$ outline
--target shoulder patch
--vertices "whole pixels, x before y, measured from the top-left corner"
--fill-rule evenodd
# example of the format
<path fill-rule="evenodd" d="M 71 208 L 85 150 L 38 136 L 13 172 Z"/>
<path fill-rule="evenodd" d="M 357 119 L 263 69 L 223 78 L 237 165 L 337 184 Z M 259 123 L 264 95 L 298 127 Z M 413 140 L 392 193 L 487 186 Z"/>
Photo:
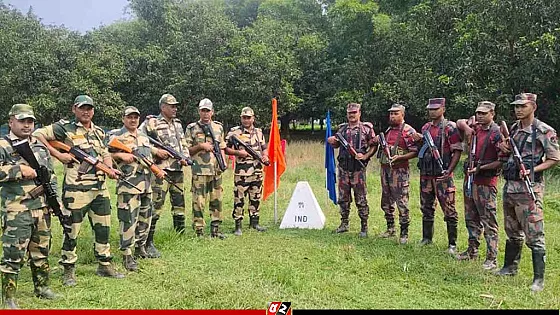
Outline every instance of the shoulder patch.
<path fill-rule="evenodd" d="M 198 124 L 195 122 L 188 124 L 186 128 L 191 129 Z"/>
<path fill-rule="evenodd" d="M 363 126 L 364 125 L 368 127 L 373 129 L 373 124 L 370 122 L 363 122 Z"/>
<path fill-rule="evenodd" d="M 68 120 L 64 119 L 60 119 L 58 122 L 61 124 L 68 124 L 71 122 Z"/>
<path fill-rule="evenodd" d="M 222 125 L 222 123 L 218 121 L 213 121 L 211 122 L 215 123 L 219 125 Z"/>
<path fill-rule="evenodd" d="M 240 126 L 237 126 L 230 128 L 230 131 L 233 131 L 240 130 Z"/>

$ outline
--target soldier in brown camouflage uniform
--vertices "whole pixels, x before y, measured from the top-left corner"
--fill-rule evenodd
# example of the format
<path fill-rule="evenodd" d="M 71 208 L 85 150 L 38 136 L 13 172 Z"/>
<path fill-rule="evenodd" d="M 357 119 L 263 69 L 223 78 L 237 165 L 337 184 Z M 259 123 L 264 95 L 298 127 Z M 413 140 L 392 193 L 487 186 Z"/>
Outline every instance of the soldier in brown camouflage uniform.
<path fill-rule="evenodd" d="M 143 133 L 171 147 L 177 151 L 189 156 L 182 125 L 180 120 L 176 118 L 178 102 L 174 96 L 170 94 L 163 94 L 159 100 L 160 112 L 159 116 L 148 116 L 139 128 Z M 174 229 L 179 233 L 183 232 L 185 228 L 185 195 L 178 188 L 166 182 L 161 178 L 153 177 L 152 187 L 153 189 L 153 199 L 155 210 L 153 214 L 150 229 L 147 240 L 146 247 L 147 253 L 152 257 L 160 257 L 160 254 L 154 244 L 154 234 L 156 229 L 156 225 L 163 212 L 163 207 L 167 193 L 169 192 Z M 158 150 L 155 160 L 156 165 L 167 172 L 172 181 L 184 190 L 184 175 L 183 168 L 186 164 L 185 161 L 178 161 L 171 158 L 167 151 L 163 150 Z"/>
<path fill-rule="evenodd" d="M 418 154 L 420 174 L 421 209 L 423 214 L 423 220 L 422 225 L 423 237 L 419 244 L 424 245 L 431 244 L 434 230 L 435 202 L 437 198 L 444 214 L 444 219 L 447 223 L 448 245 L 447 252 L 455 256 L 456 252 L 457 226 L 458 216 L 455 206 L 455 187 L 453 179 L 453 172 L 460 158 L 462 147 L 460 136 L 455 123 L 444 118 L 445 108 L 445 98 L 434 98 L 429 100 L 427 107 L 430 121 L 422 127 L 422 133 L 429 132 L 443 160 L 443 170 L 429 148 L 427 143 L 423 143 L 422 134 L 417 133 L 412 136 L 416 141 L 423 144 Z"/>
<path fill-rule="evenodd" d="M 46 147 L 30 135 L 34 129 L 35 117 L 31 106 L 24 104 L 15 104 L 9 112 L 9 120 L 10 134 L 0 139 L 0 184 L 2 227 L 3 232 L 2 239 L 3 253 L 0 268 L 2 279 L 2 308 L 11 309 L 18 308 L 15 297 L 19 272 L 25 261 L 25 254 L 29 252 L 29 259 L 36 296 L 41 298 L 52 299 L 58 297 L 49 287 L 49 264 L 48 260 L 51 238 L 51 216 L 44 193 L 36 198 L 31 197 L 30 192 L 37 187 L 34 180 L 37 176 L 36 170 L 31 167 L 29 163 L 16 152 L 12 146 L 17 141 L 27 139 L 38 162 L 42 165 L 47 167 L 51 174 L 51 180 L 56 183 L 51 157 Z"/>
<path fill-rule="evenodd" d="M 60 264 L 64 265 L 63 284 L 67 286 L 76 286 L 75 265 L 78 258 L 76 251 L 78 237 L 84 216 L 88 214 L 91 227 L 95 235 L 94 242 L 94 254 L 99 263 L 96 274 L 100 276 L 118 278 L 124 278 L 124 274 L 118 273 L 111 264 L 112 259 L 109 239 L 110 235 L 111 213 L 110 195 L 105 182 L 107 176 L 117 180 L 119 172 L 111 168 L 112 160 L 105 143 L 105 133 L 103 129 L 93 124 L 94 108 L 93 100 L 88 95 L 78 95 L 75 100 L 72 109 L 76 119 L 71 121 L 63 120 L 37 130 L 33 133 L 49 150 L 52 155 L 64 164 L 65 170 L 62 199 L 64 206 L 63 212 L 71 217 L 72 222 L 71 231 L 64 233 Z M 108 175 L 85 162 L 81 165 L 75 164 L 72 154 L 60 152 L 49 144 L 49 140 L 58 140 L 68 145 L 77 147 L 94 157 L 98 158 L 109 167 L 112 172 Z"/>
<path fill-rule="evenodd" d="M 267 147 L 263 133 L 261 129 L 254 127 L 254 111 L 249 107 L 244 107 L 241 112 L 241 121 L 242 125 L 231 128 L 226 138 L 227 146 L 225 150 L 226 154 L 236 156 L 235 166 L 234 187 L 234 209 L 232 215 L 235 222 L 235 229 L 234 234 L 238 236 L 242 235 L 242 221 L 244 217 L 244 199 L 247 194 L 249 199 L 249 204 L 248 208 L 250 221 L 250 227 L 260 232 L 266 231 L 266 228 L 259 225 L 259 209 L 263 180 L 263 165 L 246 151 L 242 147 L 236 148 L 232 136 L 235 135 L 238 139 L 254 149 L 258 153 L 260 153 L 264 161 L 268 161 Z"/>
<path fill-rule="evenodd" d="M 498 251 L 498 226 L 496 208 L 498 169 L 501 168 L 501 163 L 498 159 L 499 147 L 502 141 L 499 126 L 493 121 L 495 114 L 495 104 L 488 101 L 483 101 L 478 103 L 475 116 L 475 122 L 470 127 L 466 119 L 457 120 L 457 127 L 464 133 L 467 140 L 469 157 L 464 163 L 465 176 L 463 193 L 464 197 L 465 221 L 469 237 L 467 250 L 456 256 L 458 260 L 473 260 L 478 258 L 479 239 L 483 232 L 487 244 L 486 259 L 482 266 L 484 270 L 491 270 L 496 268 L 497 264 L 496 260 Z M 474 145 L 474 156 L 470 156 Z M 473 176 L 469 184 L 469 175 Z M 470 161 L 474 167 L 469 166 Z"/>
<path fill-rule="evenodd" d="M 225 162 L 224 150 L 226 147 L 225 136 L 222 124 L 212 120 L 213 112 L 213 104 L 209 99 L 205 98 L 199 102 L 199 112 L 200 120 L 196 122 L 189 124 L 186 129 L 186 142 L 193 159 L 192 172 L 192 187 L 193 227 L 198 237 L 202 237 L 204 233 L 203 230 L 206 224 L 203 215 L 206 204 L 208 202 L 211 215 L 211 237 L 223 239 L 227 237 L 219 231 L 219 227 L 223 219 L 222 214 L 222 200 L 223 196 L 222 179 L 222 172 L 218 166 L 217 160 L 213 153 L 213 144 L 215 140 L 219 143 L 220 153 Z M 211 128 L 215 138 L 214 140 L 204 128 Z"/>
<path fill-rule="evenodd" d="M 123 263 L 126 270 L 136 271 L 138 267 L 135 257 L 146 258 L 156 258 L 148 253 L 145 247 L 150 227 L 153 209 L 152 200 L 152 173 L 147 165 L 141 159 L 130 153 L 114 151 L 111 147 L 110 151 L 118 166 L 128 182 L 134 184 L 136 189 L 120 180 L 117 184 L 117 207 L 120 230 L 120 249 L 123 255 Z M 111 131 L 109 135 L 109 141 L 114 138 L 141 156 L 145 157 L 151 162 L 151 155 L 156 155 L 158 150 L 151 145 L 148 138 L 138 129 L 140 113 L 136 107 L 129 106 L 124 109 L 122 121 L 124 125 L 121 129 Z"/>
<path fill-rule="evenodd" d="M 405 245 L 408 241 L 408 228 L 410 223 L 408 202 L 409 200 L 409 179 L 410 173 L 408 161 L 416 156 L 418 152 L 417 146 L 411 135 L 417 132 L 409 125 L 404 122 L 405 106 L 398 104 L 394 104 L 389 110 L 390 114 L 389 116 L 390 126 L 385 132 L 385 137 L 390 150 L 391 160 L 391 167 L 389 164 L 389 158 L 381 146 L 378 149 L 378 156 L 380 159 L 381 168 L 380 173 L 382 189 L 381 203 L 381 207 L 385 214 L 385 218 L 387 223 L 387 230 L 379 236 L 385 238 L 395 236 L 394 217 L 395 203 L 399 211 L 400 236 L 399 243 Z"/>
<path fill-rule="evenodd" d="M 560 160 L 560 154 L 556 131 L 548 125 L 533 116 L 537 107 L 537 95 L 529 93 L 517 94 L 514 102 L 517 121 L 511 126 L 509 134 L 515 141 L 526 169 L 525 174 L 521 174 L 520 167 L 514 162 L 511 144 L 508 138 L 500 148 L 503 153 L 500 158 L 506 162 L 503 166 L 503 174 L 506 181 L 503 190 L 503 202 L 505 229 L 507 237 L 504 262 L 504 267 L 496 273 L 499 275 L 513 275 L 517 274 L 524 238 L 526 244 L 532 251 L 533 272 L 534 276 L 531 291 L 542 291 L 544 287 L 545 257 L 546 250 L 545 243 L 543 198 L 545 185 L 544 184 L 543 171 L 555 166 Z M 521 176 L 529 176 L 537 200 L 533 200 Z"/>
<path fill-rule="evenodd" d="M 355 202 L 358 209 L 358 213 L 361 220 L 361 228 L 360 237 L 367 237 L 368 227 L 369 208 L 367 200 L 366 168 L 361 166 L 357 160 L 362 161 L 365 166 L 376 150 L 375 133 L 372 124 L 368 122 L 361 122 L 360 104 L 354 103 L 347 104 L 347 116 L 348 122 L 339 126 L 338 131 L 357 152 L 355 157 L 350 154 L 346 149 L 340 148 L 338 156 L 338 189 L 339 198 L 338 203 L 340 207 L 341 223 L 334 233 L 343 233 L 349 231 L 349 223 L 350 207 L 352 199 L 351 192 L 353 189 Z M 327 139 L 329 144 L 336 148 L 341 147 L 335 135 Z"/>

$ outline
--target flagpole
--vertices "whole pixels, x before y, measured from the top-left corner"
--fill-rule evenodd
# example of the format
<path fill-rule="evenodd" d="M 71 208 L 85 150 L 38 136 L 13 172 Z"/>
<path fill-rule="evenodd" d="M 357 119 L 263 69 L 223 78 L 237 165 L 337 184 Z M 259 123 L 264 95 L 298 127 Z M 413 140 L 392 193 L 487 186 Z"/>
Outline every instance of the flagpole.
<path fill-rule="evenodd" d="M 276 225 L 277 221 L 277 180 L 276 182 L 277 174 L 277 163 L 275 160 L 274 165 L 274 222 Z"/>

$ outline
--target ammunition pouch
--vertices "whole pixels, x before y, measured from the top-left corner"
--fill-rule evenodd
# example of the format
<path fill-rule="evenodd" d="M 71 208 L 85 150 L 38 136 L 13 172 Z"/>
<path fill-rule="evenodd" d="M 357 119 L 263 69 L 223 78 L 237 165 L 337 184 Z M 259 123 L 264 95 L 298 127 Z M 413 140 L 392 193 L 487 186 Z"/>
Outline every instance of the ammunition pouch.
<path fill-rule="evenodd" d="M 513 161 L 509 160 L 508 162 L 504 164 L 503 169 L 503 171 L 504 179 L 508 180 L 517 181 L 521 181 L 522 179 L 520 176 L 520 170 L 516 163 Z M 534 173 L 534 182 L 541 183 L 543 178 L 543 173 L 541 172 L 538 172 Z M 525 163 L 523 163 L 528 171 L 529 169 L 530 171 L 530 163 L 523 162 Z M 536 163 L 535 166 L 537 165 Z"/>
<path fill-rule="evenodd" d="M 346 152 L 340 154 L 337 158 L 338 164 L 343 170 L 349 172 L 353 172 L 360 171 L 364 169 L 356 159 L 348 153 Z M 366 166 L 369 161 L 370 160 L 362 160 L 361 162 Z M 363 153 L 364 152 L 356 151 L 359 153 Z"/>
<path fill-rule="evenodd" d="M 438 176 L 442 175 L 443 171 L 447 169 L 449 165 L 451 158 L 450 154 L 442 154 L 443 165 L 444 169 L 441 169 L 439 165 L 429 149 L 425 149 L 422 157 L 419 157 L 417 165 L 420 171 L 420 176 Z"/>

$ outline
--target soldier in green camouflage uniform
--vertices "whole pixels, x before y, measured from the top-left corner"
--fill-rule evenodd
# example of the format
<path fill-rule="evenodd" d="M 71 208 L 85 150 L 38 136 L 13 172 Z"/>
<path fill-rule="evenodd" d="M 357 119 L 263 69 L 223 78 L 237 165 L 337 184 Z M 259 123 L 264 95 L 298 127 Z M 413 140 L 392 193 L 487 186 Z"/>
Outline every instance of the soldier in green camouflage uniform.
<path fill-rule="evenodd" d="M 71 231 L 64 233 L 60 264 L 64 265 L 63 284 L 67 286 L 73 286 L 77 284 L 75 273 L 75 267 L 78 257 L 76 251 L 78 237 L 84 216 L 88 215 L 91 227 L 95 235 L 94 248 L 94 254 L 99 263 L 96 274 L 100 276 L 118 278 L 124 278 L 123 274 L 117 272 L 111 263 L 112 259 L 109 238 L 110 234 L 111 214 L 110 196 L 105 181 L 107 176 L 114 179 L 118 177 L 119 172 L 112 168 L 112 159 L 104 143 L 105 135 L 104 130 L 93 124 L 94 108 L 93 100 L 88 95 L 78 95 L 75 100 L 72 109 L 76 119 L 71 121 L 63 120 L 36 130 L 33 134 L 46 145 L 52 155 L 64 164 L 64 178 L 62 199 L 64 206 L 63 213 L 71 217 L 72 224 Z M 61 141 L 70 146 L 76 146 L 92 156 L 97 157 L 110 167 L 111 173 L 107 174 L 85 163 L 78 165 L 70 154 L 60 152 L 49 144 L 51 140 Z"/>
<path fill-rule="evenodd" d="M 36 296 L 41 298 L 52 299 L 58 297 L 49 287 L 49 264 L 48 260 L 51 238 L 51 216 L 44 193 L 34 199 L 29 193 L 38 186 L 34 181 L 37 176 L 36 170 L 31 167 L 29 163 L 16 152 L 12 146 L 14 142 L 21 140 L 28 139 L 31 148 L 38 162 L 42 165 L 47 167 L 51 174 L 51 180 L 56 183 L 51 157 L 46 147 L 40 142 L 31 136 L 34 126 L 35 118 L 32 107 L 26 104 L 15 104 L 9 112 L 9 120 L 10 134 L 0 139 L 0 186 L 1 204 L 3 256 L 0 265 L 0 270 L 2 274 L 2 308 L 13 309 L 18 308 L 15 298 L 19 272 L 25 261 L 25 253 L 29 252 L 29 259 Z"/>
<path fill-rule="evenodd" d="M 260 232 L 266 231 L 266 228 L 259 225 L 259 209 L 263 180 L 263 166 L 259 160 L 254 158 L 246 151 L 241 147 L 236 148 L 232 136 L 234 135 L 240 140 L 252 148 L 263 157 L 263 161 L 268 161 L 267 148 L 262 129 L 254 127 L 254 111 L 249 107 L 244 107 L 241 112 L 241 119 L 242 125 L 231 128 L 226 138 L 227 146 L 225 150 L 226 154 L 236 156 L 234 183 L 234 209 L 232 215 L 235 222 L 235 230 L 234 234 L 238 236 L 242 235 L 242 221 L 244 217 L 244 199 L 247 194 L 249 198 L 249 204 L 248 208 L 250 221 L 250 227 L 255 229 Z"/>
<path fill-rule="evenodd" d="M 209 99 L 205 98 L 199 102 L 199 112 L 200 120 L 196 122 L 189 124 L 186 129 L 186 142 L 193 159 L 192 172 L 192 188 L 193 226 L 198 237 L 203 236 L 203 231 L 205 224 L 203 213 L 208 200 L 211 217 L 211 237 L 217 237 L 223 240 L 226 236 L 218 230 L 222 220 L 222 201 L 223 193 L 221 171 L 218 166 L 218 162 L 213 153 L 213 141 L 218 141 L 221 154 L 225 162 L 224 151 L 226 145 L 223 127 L 221 123 L 212 120 L 213 112 L 213 104 Z M 209 125 L 212 129 L 215 139 L 212 139 L 209 134 L 205 130 Z"/>
<path fill-rule="evenodd" d="M 524 238 L 526 244 L 532 251 L 533 274 L 534 276 L 531 290 L 535 292 L 542 291 L 544 287 L 545 257 L 546 250 L 545 243 L 543 199 L 545 186 L 544 184 L 543 171 L 555 166 L 560 160 L 560 153 L 556 131 L 548 125 L 534 117 L 537 106 L 537 95 L 530 93 L 516 94 L 515 101 L 510 104 L 515 104 L 515 113 L 517 120 L 509 130 L 509 137 L 500 148 L 503 152 L 500 157 L 503 162 L 503 174 L 506 181 L 503 188 L 503 203 L 505 230 L 507 237 L 504 261 L 504 267 L 498 271 L 498 275 L 513 275 L 517 274 Z M 511 143 L 508 139 L 514 139 L 526 169 L 526 173 L 522 174 L 520 168 L 515 162 L 513 158 Z M 521 176 L 528 176 L 532 184 L 536 199 L 533 200 Z"/>
<path fill-rule="evenodd" d="M 159 100 L 160 112 L 159 116 L 148 116 L 139 128 L 143 133 L 171 147 L 177 151 L 189 156 L 189 154 L 186 144 L 182 125 L 180 120 L 176 118 L 178 102 L 174 96 L 170 94 L 163 94 Z M 152 220 L 146 246 L 147 252 L 152 256 L 159 257 L 160 253 L 154 245 L 153 239 L 157 223 L 163 211 L 163 207 L 167 193 L 169 192 L 172 212 L 174 229 L 179 233 L 183 232 L 185 228 L 185 195 L 178 188 L 164 181 L 163 179 L 154 177 L 152 185 L 153 189 L 153 199 L 155 210 L 153 214 Z M 155 159 L 156 165 L 167 172 L 172 181 L 179 187 L 184 190 L 184 179 L 183 166 L 187 164 L 183 161 L 178 161 L 174 159 L 164 150 L 159 150 Z"/>
<path fill-rule="evenodd" d="M 146 258 L 154 258 L 147 253 L 145 247 L 150 227 L 153 209 L 152 200 L 152 173 L 147 165 L 133 154 L 114 150 L 110 147 L 110 151 L 120 170 L 124 175 L 126 180 L 135 185 L 140 191 L 121 181 L 117 185 L 117 205 L 120 230 L 120 249 L 123 255 L 123 263 L 126 270 L 136 271 L 138 267 L 135 257 Z M 137 154 L 145 157 L 151 162 L 151 155 L 158 151 L 150 143 L 148 138 L 138 129 L 140 113 L 136 107 L 129 106 L 124 109 L 123 120 L 124 127 L 111 131 L 108 137 L 110 142 L 114 137 Z M 134 247 L 134 257 L 132 251 Z"/>

